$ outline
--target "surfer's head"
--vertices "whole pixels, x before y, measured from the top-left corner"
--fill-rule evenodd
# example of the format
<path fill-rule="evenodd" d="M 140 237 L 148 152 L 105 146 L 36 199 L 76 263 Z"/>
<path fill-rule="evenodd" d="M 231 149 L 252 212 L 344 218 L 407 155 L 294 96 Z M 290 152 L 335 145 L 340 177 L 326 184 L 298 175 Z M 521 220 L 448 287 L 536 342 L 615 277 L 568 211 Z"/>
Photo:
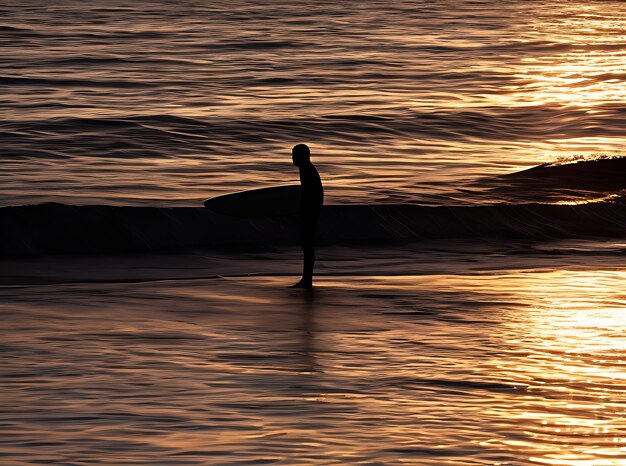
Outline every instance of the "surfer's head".
<path fill-rule="evenodd" d="M 299 144 L 294 146 L 292 150 L 292 158 L 294 166 L 301 166 L 310 162 L 310 151 L 309 147 L 305 144 Z"/>

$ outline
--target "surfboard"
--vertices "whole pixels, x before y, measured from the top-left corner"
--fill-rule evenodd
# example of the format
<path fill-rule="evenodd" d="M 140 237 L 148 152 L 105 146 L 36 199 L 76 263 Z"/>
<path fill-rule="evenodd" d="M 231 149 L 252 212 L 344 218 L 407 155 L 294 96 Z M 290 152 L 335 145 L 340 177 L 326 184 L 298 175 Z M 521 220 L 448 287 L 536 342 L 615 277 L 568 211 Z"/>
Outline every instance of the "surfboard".
<path fill-rule="evenodd" d="M 239 217 L 272 217 L 290 215 L 300 211 L 301 193 L 301 185 L 288 185 L 243 191 L 210 198 L 204 201 L 204 206 L 208 209 L 221 214 Z"/>

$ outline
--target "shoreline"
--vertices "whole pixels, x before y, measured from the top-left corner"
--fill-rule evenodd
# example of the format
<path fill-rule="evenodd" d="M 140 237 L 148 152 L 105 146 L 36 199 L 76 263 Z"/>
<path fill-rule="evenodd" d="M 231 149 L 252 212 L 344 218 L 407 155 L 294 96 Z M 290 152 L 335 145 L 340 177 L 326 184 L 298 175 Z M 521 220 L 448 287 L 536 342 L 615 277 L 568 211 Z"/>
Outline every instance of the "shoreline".
<path fill-rule="evenodd" d="M 377 247 L 359 245 L 324 247 L 318 248 L 318 259 L 315 277 L 351 276 L 456 275 L 478 275 L 505 272 L 566 270 L 623 269 L 623 259 L 626 243 L 610 239 L 527 242 L 508 240 L 486 242 L 462 240 L 433 241 Z M 180 253 L 148 253 L 81 255 L 47 255 L 35 257 L 3 259 L 0 274 L 0 287 L 93 283 L 127 283 L 156 281 L 256 277 L 274 277 L 289 276 L 296 280 L 301 271 L 302 254 L 298 247 L 289 246 L 271 251 L 257 252 L 199 250 Z"/>

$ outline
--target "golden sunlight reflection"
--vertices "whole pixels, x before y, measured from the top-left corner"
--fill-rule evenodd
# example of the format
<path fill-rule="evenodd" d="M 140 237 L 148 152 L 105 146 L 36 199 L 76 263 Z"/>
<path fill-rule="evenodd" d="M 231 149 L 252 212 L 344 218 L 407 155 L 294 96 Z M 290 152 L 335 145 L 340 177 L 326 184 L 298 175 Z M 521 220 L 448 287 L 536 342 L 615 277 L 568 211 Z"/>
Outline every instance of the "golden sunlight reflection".
<path fill-rule="evenodd" d="M 531 91 L 528 95 L 530 104 L 559 103 L 590 108 L 609 103 L 619 103 L 626 94 L 626 82 L 619 80 L 615 81 L 606 79 L 606 69 L 613 69 L 626 59 L 626 53 L 621 52 L 609 56 L 605 53 L 599 55 L 591 53 L 570 53 L 558 57 L 559 63 L 555 63 L 554 57 L 544 63 L 534 59 L 528 59 L 523 73 L 518 77 L 528 79 L 532 81 L 521 89 Z"/>
<path fill-rule="evenodd" d="M 238 277 L 121 284 L 77 284 L 70 287 L 31 287 L 27 298 L 21 290 L 4 289 L 1 310 L 10 315 L 0 333 L 15 362 L 11 382 L 0 387 L 16 408 L 0 430 L 0 434 L 28 439 L 36 434 L 43 447 L 34 452 L 29 443 L 17 443 L 14 454 L 41 461 L 63 444 L 63 455 L 85 455 L 84 440 L 94 445 L 125 441 L 114 460 L 127 465 L 147 456 L 175 465 L 181 457 L 205 465 L 207 452 L 220 456 L 224 463 L 280 460 L 288 450 L 308 465 L 327 464 L 319 458 L 336 458 L 340 464 L 357 463 L 361 457 L 378 464 L 457 465 L 472 457 L 479 464 L 524 464 L 605 466 L 626 464 L 626 270 L 506 270 L 468 275 L 321 276 L 312 294 L 288 288 L 293 276 Z M 51 401 L 66 400 L 71 393 L 74 401 L 50 407 Z M 46 413 L 40 422 L 32 412 Z"/>
<path fill-rule="evenodd" d="M 626 52 L 621 45 L 626 41 L 626 19 L 621 15 L 610 16 L 605 13 L 606 4 L 600 2 L 592 4 L 571 6 L 563 5 L 562 15 L 558 21 L 542 23 L 538 21 L 534 24 L 543 34 L 543 38 L 552 41 L 552 46 L 547 46 L 544 53 L 522 59 L 523 67 L 515 75 L 528 81 L 526 84 L 508 89 L 512 92 L 528 91 L 528 102 L 553 103 L 591 108 L 608 104 L 620 104 L 626 94 L 626 82 L 623 78 L 623 64 L 626 57 Z M 576 31 L 576 40 L 572 42 L 572 31 Z"/>
<path fill-rule="evenodd" d="M 496 435 L 479 443 L 488 448 L 510 448 L 527 452 L 532 463 L 566 466 L 575 465 L 601 466 L 626 464 L 626 344 L 623 337 L 626 333 L 626 271 L 559 271 L 518 273 L 509 275 L 398 277 L 373 277 L 368 284 L 378 292 L 385 293 L 412 288 L 417 294 L 426 295 L 430 290 L 479 293 L 483 300 L 503 303 L 490 311 L 500 314 L 501 324 L 499 329 L 489 329 L 495 348 L 509 347 L 506 352 L 477 364 L 476 372 L 488 371 L 495 380 L 507 381 L 513 387 L 524 387 L 525 393 L 497 404 L 483 407 L 495 423 L 510 422 L 521 430 L 514 436 Z M 319 284 L 322 289 L 340 288 L 355 291 L 363 288 L 363 282 L 328 279 Z M 437 334 L 440 343 L 443 336 L 432 328 L 415 338 L 423 344 L 432 340 L 429 333 Z M 408 396 L 406 410 L 410 412 L 422 403 Z M 440 353 L 438 364 L 449 364 L 446 356 Z M 411 355 L 403 363 L 409 373 Z M 457 322 L 453 332 L 463 331 Z"/>
<path fill-rule="evenodd" d="M 579 205 L 610 201 L 611 200 L 619 199 L 623 194 L 615 193 L 595 198 L 587 199 L 562 200 L 554 202 L 554 204 L 561 205 Z"/>
<path fill-rule="evenodd" d="M 531 458 L 537 463 L 555 465 L 626 465 L 626 346 L 623 337 L 626 332 L 626 289 L 621 286 L 626 278 L 624 271 L 580 272 L 563 271 L 521 276 L 520 297 L 531 298 L 534 303 L 523 313 L 519 313 L 509 323 L 514 332 L 524 336 L 515 342 L 522 347 L 533 348 L 532 354 L 512 366 L 508 360 L 503 360 L 502 370 L 519 376 L 528 386 L 528 394 L 542 394 L 541 399 L 528 397 L 528 402 L 509 413 L 530 425 L 526 432 L 532 439 L 552 447 L 541 455 Z"/>

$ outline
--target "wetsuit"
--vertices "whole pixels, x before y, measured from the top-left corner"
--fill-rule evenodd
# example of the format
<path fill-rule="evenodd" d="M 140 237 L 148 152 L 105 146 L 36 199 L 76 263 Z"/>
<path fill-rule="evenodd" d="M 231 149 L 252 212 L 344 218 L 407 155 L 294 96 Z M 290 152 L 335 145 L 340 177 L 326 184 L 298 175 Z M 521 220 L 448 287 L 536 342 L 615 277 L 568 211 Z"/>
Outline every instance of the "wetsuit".
<path fill-rule="evenodd" d="M 313 271 L 315 259 L 315 251 L 314 251 L 317 222 L 323 205 L 324 194 L 320 176 L 317 170 L 313 164 L 309 162 L 299 167 L 300 180 L 301 184 L 301 220 L 302 224 L 301 237 L 301 243 L 304 256 L 303 275 L 303 281 L 312 282 Z"/>

